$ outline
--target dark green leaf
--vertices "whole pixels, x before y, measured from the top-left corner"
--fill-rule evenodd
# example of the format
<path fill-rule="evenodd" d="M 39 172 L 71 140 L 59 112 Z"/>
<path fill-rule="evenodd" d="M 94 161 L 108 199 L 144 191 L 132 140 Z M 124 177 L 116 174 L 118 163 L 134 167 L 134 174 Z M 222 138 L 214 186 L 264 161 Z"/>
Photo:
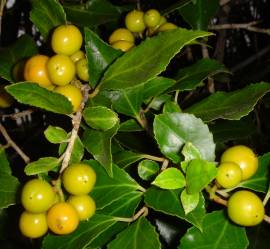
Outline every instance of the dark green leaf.
<path fill-rule="evenodd" d="M 190 114 L 184 113 L 164 113 L 156 116 L 154 122 L 154 131 L 155 137 L 161 150 L 164 155 L 176 163 L 181 159 L 179 154 L 182 147 L 185 143 L 190 142 L 199 150 L 204 160 L 214 161 L 215 157 L 215 146 L 212 135 L 209 131 L 208 127 L 201 120 Z"/>
<path fill-rule="evenodd" d="M 110 249 L 143 249 L 141 248 L 148 249 L 157 249 L 161 248 L 161 245 L 159 241 L 158 235 L 155 230 L 155 229 L 151 224 L 145 217 L 142 217 L 125 229 L 125 230 L 118 234 L 116 238 L 109 244 L 107 248 Z"/>
<path fill-rule="evenodd" d="M 29 36 L 27 35 L 23 35 L 13 44 L 11 46 L 3 48 L 0 48 L 0 65 L 1 63 L 0 72 L 0 76 L 4 78 L 9 81 L 14 81 L 12 73 L 13 68 L 16 63 L 23 59 L 31 56 L 38 53 L 37 47 L 34 40 Z"/>
<path fill-rule="evenodd" d="M 255 191 L 260 192 L 266 193 L 268 189 L 269 181 L 270 157 L 270 153 L 267 153 L 257 159 L 259 159 L 259 166 L 257 172 L 250 178 L 240 183 L 238 186 L 239 187 L 247 188 Z"/>
<path fill-rule="evenodd" d="M 262 82 L 263 83 L 258 83 L 249 85 L 242 89 L 230 92 L 217 92 L 208 97 L 201 101 L 193 105 L 185 110 L 187 112 L 192 113 L 203 120 L 209 122 L 220 118 L 224 119 L 237 120 L 251 112 L 256 104 L 264 95 L 270 91 L 270 84 Z"/>
<path fill-rule="evenodd" d="M 50 111 L 57 113 L 64 114 L 70 114 L 72 111 L 72 107 L 71 103 L 67 98 L 62 95 L 48 90 L 42 87 L 35 83 L 25 82 L 20 83 L 16 83 L 6 87 L 6 90 L 15 98 L 21 103 L 30 105 L 34 106 Z"/>
<path fill-rule="evenodd" d="M 76 4 L 65 4 L 64 7 L 65 11 L 67 15 L 67 19 L 73 23 L 84 26 L 89 27 L 91 27 L 115 21 L 119 19 L 122 9 L 115 6 L 108 1 L 106 0 L 90 0 L 92 1 L 88 1 L 84 4 L 78 3 L 80 4 L 74 5 Z"/>
<path fill-rule="evenodd" d="M 168 113 L 178 112 L 182 112 L 180 106 L 178 105 L 179 104 L 173 101 L 169 100 L 167 101 L 166 101 L 163 107 L 163 111 L 162 111 L 163 113 L 170 112 Z"/>
<path fill-rule="evenodd" d="M 171 101 L 172 96 L 168 94 L 164 94 L 153 98 L 150 103 L 149 102 L 148 108 L 151 108 L 158 111 L 159 110 L 160 110 L 163 104 L 169 101 Z"/>
<path fill-rule="evenodd" d="M 122 89 L 132 87 L 148 81 L 152 79 L 160 73 L 165 70 L 171 59 L 186 45 L 198 38 L 208 36 L 210 33 L 198 31 L 190 31 L 179 28 L 174 30 L 163 32 L 153 38 L 149 38 L 142 42 L 141 44 L 119 58 L 109 67 L 101 81 L 101 87 L 107 89 Z"/>
<path fill-rule="evenodd" d="M 169 168 L 167 169 L 166 169 L 159 174 L 152 183 L 154 185 L 163 189 L 174 189 L 183 188 L 186 184 L 185 178 L 184 176 L 179 169 L 175 168 Z"/>
<path fill-rule="evenodd" d="M 52 157 L 43 157 L 45 158 L 41 158 L 34 162 L 29 163 L 25 168 L 24 171 L 26 175 L 34 175 L 42 173 L 46 173 L 56 168 L 59 164 L 58 158 Z"/>
<path fill-rule="evenodd" d="M 11 175 L 12 172 L 11 171 L 10 165 L 6 155 L 5 150 L 4 148 L 0 147 L 0 175 L 1 173 L 1 172 L 6 173 Z"/>
<path fill-rule="evenodd" d="M 204 80 L 208 77 L 210 77 L 218 73 L 223 72 L 228 72 L 224 65 L 215 60 L 211 59 L 202 59 L 192 65 L 182 69 L 180 69 L 176 77 L 174 77 L 176 84 L 171 88 L 168 90 L 182 90 L 180 91 L 188 90 L 192 90 L 201 85 L 202 85 Z"/>
<path fill-rule="evenodd" d="M 188 165 L 186 171 L 187 192 L 189 194 L 194 194 L 199 192 L 205 188 L 216 176 L 217 172 L 216 164 L 213 162 L 209 162 L 204 160 L 198 159 L 193 159 Z"/>
<path fill-rule="evenodd" d="M 68 138 L 68 135 L 66 131 L 60 127 L 52 126 L 50 125 L 44 132 L 44 134 L 47 140 L 52 143 L 56 144 L 64 142 L 66 142 Z"/>
<path fill-rule="evenodd" d="M 160 167 L 158 163 L 154 161 L 150 160 L 142 160 L 138 165 L 138 175 L 144 180 L 152 180 L 154 176 L 156 176 L 158 173 L 160 169 Z"/>
<path fill-rule="evenodd" d="M 90 77 L 90 86 L 95 87 L 99 81 L 104 72 L 111 63 L 118 57 L 122 54 L 122 52 L 113 48 L 106 43 L 100 38 L 94 32 L 87 28 L 85 30 L 85 45 L 86 53 L 88 60 L 88 69 Z"/>
<path fill-rule="evenodd" d="M 185 188 L 181 193 L 180 199 L 185 212 L 185 214 L 187 214 L 194 210 L 197 206 L 199 203 L 200 198 L 200 194 L 198 193 L 192 194 L 188 194 Z"/>
<path fill-rule="evenodd" d="M 144 158 L 144 155 L 142 154 L 137 153 L 130 151 L 122 151 L 113 155 L 113 160 L 116 164 L 122 168 L 125 168 L 134 163 Z"/>
<path fill-rule="evenodd" d="M 205 214 L 205 208 L 204 199 L 202 195 L 200 195 L 200 199 L 199 203 L 195 209 L 186 215 L 180 201 L 180 195 L 181 189 L 175 190 L 165 190 L 152 187 L 145 192 L 145 201 L 146 205 L 155 210 L 165 213 L 165 214 L 172 215 L 185 220 L 201 230 L 202 228 L 202 224 Z"/>
<path fill-rule="evenodd" d="M 94 241 L 104 234 L 106 234 L 108 239 L 112 237 L 124 228 L 127 225 L 123 222 L 118 222 L 116 218 L 111 216 L 97 214 L 87 221 L 81 222 L 79 226 L 76 231 L 68 235 L 61 236 L 50 234 L 45 237 L 42 244 L 42 249 L 82 249 L 89 245 Z"/>
<path fill-rule="evenodd" d="M 219 1 L 217 0 L 196 0 L 196 3 L 189 3 L 179 10 L 184 19 L 191 25 L 193 29 L 206 30 L 208 29 L 208 25 L 211 19 L 216 13 L 219 8 Z"/>
<path fill-rule="evenodd" d="M 111 141 L 114 136 L 119 128 L 119 124 L 116 124 L 114 127 L 109 130 L 105 131 L 100 131 L 89 129 L 85 130 L 82 141 L 84 145 L 88 152 L 92 154 L 95 159 L 104 167 L 109 175 L 112 176 L 112 160 L 111 145 Z"/>
<path fill-rule="evenodd" d="M 32 5 L 32 9 L 30 13 L 30 18 L 45 39 L 47 39 L 48 36 L 50 31 L 55 27 L 59 25 L 67 23 L 66 22 L 66 16 L 64 10 L 58 0 L 31 0 Z"/>
<path fill-rule="evenodd" d="M 120 126 L 119 132 L 134 132 L 141 131 L 145 130 L 133 119 L 131 119 L 121 123 Z"/>
<path fill-rule="evenodd" d="M 8 173 L 2 172 L 0 170 L 0 209 L 3 208 L 7 208 L 7 207 L 16 203 L 16 198 L 19 185 L 19 182 L 16 177 L 13 176 Z"/>
<path fill-rule="evenodd" d="M 116 125 L 119 122 L 118 115 L 110 109 L 106 107 L 101 106 L 98 106 L 94 107 L 88 107 L 84 109 L 83 114 L 84 119 L 89 126 L 95 129 L 101 130 L 105 131 L 110 129 Z"/>
<path fill-rule="evenodd" d="M 191 0 L 180 0 L 178 1 L 167 8 L 163 10 L 161 10 L 161 13 L 164 15 L 166 15 L 172 12 L 181 8 L 187 4 L 193 1 Z"/>
<path fill-rule="evenodd" d="M 245 228 L 237 226 L 230 222 L 228 218 L 224 215 L 223 211 L 218 211 L 207 214 L 203 222 L 202 233 L 194 227 L 190 228 L 186 234 L 182 237 L 181 242 L 179 249 L 202 249 L 200 248 L 208 249 L 212 249 L 216 248 L 221 249 L 246 249 L 248 244 L 247 235 L 246 237 Z"/>

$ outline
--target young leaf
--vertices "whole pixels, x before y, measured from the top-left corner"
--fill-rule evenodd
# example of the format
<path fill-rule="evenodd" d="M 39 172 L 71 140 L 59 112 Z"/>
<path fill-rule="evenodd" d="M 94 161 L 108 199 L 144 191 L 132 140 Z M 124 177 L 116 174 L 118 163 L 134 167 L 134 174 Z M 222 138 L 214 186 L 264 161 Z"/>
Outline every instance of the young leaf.
<path fill-rule="evenodd" d="M 125 121 L 120 124 L 119 132 L 132 132 L 143 131 L 144 129 L 133 119 L 128 119 L 130 120 Z"/>
<path fill-rule="evenodd" d="M 64 10 L 59 2 L 60 1 L 52 0 L 31 0 L 32 6 L 32 8 L 30 14 L 30 18 L 45 39 L 47 39 L 48 36 L 50 31 L 55 27 L 59 25 L 67 23 L 66 22 L 66 16 Z"/>
<path fill-rule="evenodd" d="M 244 181 L 240 182 L 241 183 L 237 186 L 240 187 L 246 188 L 259 192 L 266 193 L 268 189 L 269 179 L 269 174 L 270 166 L 269 168 L 270 162 L 270 153 L 267 153 L 262 156 L 258 158 L 259 162 L 259 166 L 257 172 L 250 178 Z"/>
<path fill-rule="evenodd" d="M 30 105 L 44 109 L 50 111 L 57 113 L 64 114 L 68 114 L 72 113 L 72 107 L 71 103 L 67 98 L 60 94 L 51 91 L 39 86 L 38 84 L 29 82 L 22 82 L 7 86 L 6 89 L 11 95 L 21 103 Z"/>
<path fill-rule="evenodd" d="M 14 65 L 22 59 L 26 58 L 38 53 L 38 50 L 35 42 L 30 36 L 26 35 L 21 35 L 23 36 L 19 37 L 15 43 L 8 47 L 2 48 L 0 48 L 0 76 L 9 81 L 12 82 L 14 81 L 14 77 L 12 74 L 12 72 Z"/>
<path fill-rule="evenodd" d="M 59 164 L 58 158 L 52 157 L 43 157 L 45 158 L 41 158 L 34 162 L 29 163 L 25 168 L 24 171 L 26 175 L 34 175 L 42 173 L 47 173 L 47 172 L 55 169 Z"/>
<path fill-rule="evenodd" d="M 180 199 L 186 215 L 195 209 L 199 203 L 200 197 L 199 193 L 192 194 L 188 194 L 185 188 L 181 193 Z"/>
<path fill-rule="evenodd" d="M 87 124 L 91 127 L 98 130 L 101 130 L 105 131 L 110 129 L 116 125 L 119 121 L 118 117 L 116 113 L 110 109 L 102 106 L 96 106 L 94 107 L 88 107 L 84 109 L 83 114 L 84 119 Z"/>
<path fill-rule="evenodd" d="M 160 249 L 161 245 L 159 241 L 158 235 L 155 230 L 155 229 L 151 224 L 145 217 L 140 217 L 137 221 L 133 223 L 125 229 L 125 230 L 118 234 L 116 238 L 109 244 L 107 248 L 110 249 L 142 249 L 140 248 L 149 249 Z"/>
<path fill-rule="evenodd" d="M 177 163 L 181 159 L 179 154 L 182 147 L 185 143 L 190 142 L 199 150 L 204 160 L 214 161 L 215 155 L 215 145 L 213 141 L 213 137 L 208 128 L 202 121 L 191 114 L 183 113 L 165 113 L 156 116 L 154 122 L 154 130 L 155 138 L 163 154 L 174 162 Z"/>
<path fill-rule="evenodd" d="M 90 245 L 92 242 L 96 241 L 100 237 L 105 234 L 106 235 L 103 240 L 101 243 L 105 243 L 127 226 L 127 223 L 117 221 L 114 217 L 106 215 L 95 214 L 92 218 L 87 221 L 81 222 L 78 228 L 72 233 L 68 235 L 64 235 L 60 236 L 51 234 L 48 234 L 44 239 L 42 243 L 42 249 L 83 249 Z M 101 245 L 104 245 L 99 243 L 98 247 Z"/>
<path fill-rule="evenodd" d="M 112 160 L 111 145 L 111 141 L 114 136 L 119 128 L 119 124 L 116 124 L 114 127 L 106 131 L 100 131 L 89 129 L 85 130 L 82 140 L 83 143 L 88 152 L 92 154 L 95 159 L 104 167 L 109 175 L 112 176 Z"/>
<path fill-rule="evenodd" d="M 200 249 L 198 248 L 211 249 L 215 248 L 224 249 L 246 249 L 248 245 L 248 240 L 245 232 L 245 228 L 235 225 L 229 221 L 228 217 L 224 213 L 223 211 L 218 211 L 207 214 L 203 222 L 202 232 L 194 227 L 190 228 L 187 232 L 181 239 L 179 249 Z"/>
<path fill-rule="evenodd" d="M 102 39 L 98 37 L 96 33 L 87 28 L 85 28 L 85 44 L 86 53 L 88 60 L 88 69 L 90 77 L 90 81 L 89 84 L 93 87 L 95 87 L 99 81 L 104 72 L 111 63 L 122 54 L 122 52 L 113 48 L 102 40 Z"/>
<path fill-rule="evenodd" d="M 130 165 L 144 158 L 144 154 L 141 154 L 130 151 L 121 151 L 113 155 L 113 161 L 120 167 L 125 169 L 126 168 Z"/>
<path fill-rule="evenodd" d="M 180 195 L 181 189 L 175 190 L 167 190 L 159 189 L 154 187 L 150 187 L 145 193 L 145 204 L 149 207 L 154 209 L 154 210 L 162 212 L 169 215 L 175 216 L 181 219 L 185 220 L 193 225 L 202 231 L 202 222 L 204 218 L 205 214 L 205 208 L 204 199 L 202 195 L 200 195 L 200 199 L 199 203 L 195 209 L 186 215 L 182 205 L 180 201 Z"/>
<path fill-rule="evenodd" d="M 192 143 L 188 142 L 184 145 L 184 146 L 182 150 L 182 154 L 183 154 L 186 161 L 189 161 L 195 159 L 201 159 L 202 157 L 200 152 Z"/>
<path fill-rule="evenodd" d="M 185 21 L 191 25 L 193 29 L 206 30 L 208 30 L 208 25 L 213 16 L 215 15 L 219 7 L 219 1 L 217 0 L 196 0 L 196 3 L 192 2 L 186 5 L 179 10 L 179 11 L 185 20 Z"/>
<path fill-rule="evenodd" d="M 44 134 L 47 140 L 52 143 L 55 144 L 66 142 L 68 138 L 68 135 L 66 131 L 60 127 L 55 127 L 50 125 L 44 132 Z"/>
<path fill-rule="evenodd" d="M 145 40 L 141 44 L 119 58 L 109 67 L 101 81 L 101 88 L 106 89 L 122 89 L 132 87 L 148 81 L 152 79 L 160 73 L 165 70 L 171 59 L 186 45 L 198 38 L 210 35 L 210 33 L 199 31 L 190 31 L 179 28 L 174 30 L 163 32 L 156 36 Z"/>
<path fill-rule="evenodd" d="M 186 177 L 187 193 L 190 194 L 194 194 L 199 192 L 203 189 L 216 177 L 217 171 L 216 164 L 213 162 L 209 162 L 204 160 L 198 159 L 193 159 L 188 165 L 186 171 Z"/>
<path fill-rule="evenodd" d="M 169 91 L 175 90 L 179 90 L 183 91 L 188 90 L 193 90 L 197 87 L 203 84 L 203 82 L 206 78 L 214 75 L 218 73 L 223 72 L 228 73 L 228 71 L 225 67 L 224 65 L 213 59 L 202 59 L 192 65 L 185 68 L 182 68 L 174 78 L 176 82 L 174 86 L 169 89 Z"/>
<path fill-rule="evenodd" d="M 158 163 L 154 161 L 150 160 L 142 160 L 138 165 L 138 175 L 144 180 L 148 181 L 153 179 L 153 177 L 157 175 L 160 169 L 160 167 Z"/>
<path fill-rule="evenodd" d="M 187 112 L 192 113 L 206 122 L 209 122 L 220 118 L 225 119 L 234 120 L 238 120 L 242 117 L 248 115 L 248 113 L 252 111 L 257 102 L 267 93 L 270 91 L 270 84 L 262 82 L 260 83 L 252 84 L 245 87 L 245 88 L 230 92 L 217 92 L 197 103 L 184 110 Z"/>
<path fill-rule="evenodd" d="M 153 98 L 152 99 L 148 106 L 148 108 L 151 108 L 158 111 L 161 109 L 162 105 L 168 101 L 171 101 L 172 96 L 168 94 L 164 94 L 157 96 Z"/>
<path fill-rule="evenodd" d="M 180 106 L 178 105 L 179 104 L 173 101 L 169 100 L 167 101 L 166 101 L 163 107 L 162 113 L 163 112 L 164 113 L 168 112 L 171 113 L 176 112 L 180 112 L 178 113 L 182 112 Z"/>
<path fill-rule="evenodd" d="M 183 188 L 186 184 L 185 178 L 184 176 L 179 169 L 173 168 L 168 168 L 160 173 L 155 179 L 152 183 L 154 185 L 164 189 L 174 189 Z"/>

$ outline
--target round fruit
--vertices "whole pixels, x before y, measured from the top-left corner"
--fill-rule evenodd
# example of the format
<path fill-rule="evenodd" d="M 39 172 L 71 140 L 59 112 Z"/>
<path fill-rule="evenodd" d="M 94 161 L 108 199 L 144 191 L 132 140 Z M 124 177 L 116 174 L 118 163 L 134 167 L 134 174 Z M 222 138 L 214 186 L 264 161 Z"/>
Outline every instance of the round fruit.
<path fill-rule="evenodd" d="M 56 234 L 62 235 L 72 233 L 77 227 L 79 223 L 79 218 L 77 212 L 74 207 L 70 204 L 65 202 L 59 202 L 51 207 L 48 212 L 47 215 L 47 223 L 50 230 Z"/>
<path fill-rule="evenodd" d="M 117 29 L 110 35 L 109 40 L 109 44 L 113 44 L 114 42 L 121 41 L 127 41 L 133 43 L 135 42 L 135 39 L 133 35 L 128 29 L 124 28 L 119 28 Z"/>
<path fill-rule="evenodd" d="M 126 15 L 125 20 L 125 24 L 128 30 L 130 30 L 132 32 L 143 32 L 145 28 L 144 19 L 143 21 L 144 12 L 137 10 L 132 10 Z"/>
<path fill-rule="evenodd" d="M 125 52 L 129 51 L 133 46 L 134 48 L 134 43 L 133 43 L 126 41 L 116 41 L 118 42 L 114 42 L 112 45 L 113 48 L 121 50 L 124 52 Z"/>
<path fill-rule="evenodd" d="M 36 213 L 31 213 L 24 211 L 21 215 L 19 221 L 19 227 L 22 234 L 27 237 L 32 238 L 37 238 L 42 236 L 47 233 L 48 227 L 46 218 L 46 214 L 44 213 L 40 213 L 34 214 Z"/>
<path fill-rule="evenodd" d="M 80 50 L 83 40 L 82 34 L 81 33 L 79 29 L 75 26 L 71 24 L 67 25 L 61 25 L 54 30 L 51 39 L 51 45 L 54 52 L 58 54 L 71 55 L 77 51 Z"/>
<path fill-rule="evenodd" d="M 55 200 L 55 193 L 53 190 L 52 186 L 47 182 L 43 180 L 39 179 L 32 179 L 27 182 L 23 187 L 21 195 L 21 200 L 22 204 L 27 211 L 34 213 L 41 213 L 47 211 L 53 204 Z"/>
<path fill-rule="evenodd" d="M 86 58 L 83 58 L 76 62 L 75 67 L 76 65 L 76 73 L 79 78 L 80 79 L 84 81 L 89 81 L 88 64 L 88 62 Z"/>
<path fill-rule="evenodd" d="M 228 205 L 228 215 L 230 219 L 234 222 L 239 225 L 246 226 L 254 226 L 258 224 L 263 221 L 265 212 L 263 204 L 260 198 L 255 194 L 249 191 L 243 190 L 236 192 L 229 198 Z"/>
<path fill-rule="evenodd" d="M 67 55 L 58 54 L 53 56 L 49 59 L 49 60 L 47 64 L 48 72 L 49 72 L 49 76 L 53 84 L 61 86 L 66 85 L 71 82 L 75 75 L 75 65 L 72 61 Z"/>
<path fill-rule="evenodd" d="M 147 27 L 152 27 L 152 28 L 158 25 L 160 21 L 161 16 L 159 12 L 155 9 L 149 9 L 149 10 L 145 12 L 144 17 L 144 22 Z"/>
<path fill-rule="evenodd" d="M 85 53 L 83 51 L 79 50 L 77 51 L 70 56 L 71 60 L 75 63 L 81 59 L 85 58 Z"/>
<path fill-rule="evenodd" d="M 237 145 L 229 148 L 222 154 L 221 158 L 221 162 L 233 162 L 239 165 L 242 171 L 242 180 L 244 180 L 248 179 L 255 174 L 258 168 L 258 159 L 256 155 L 254 153 L 249 147 L 241 145 Z"/>
<path fill-rule="evenodd" d="M 24 68 L 24 78 L 26 81 L 30 81 L 38 84 L 43 87 L 47 87 L 51 85 L 52 83 L 49 77 L 48 71 L 47 69 L 47 65 L 49 58 L 48 56 L 42 55 L 36 55 L 34 56 L 33 56 L 26 61 Z"/>
<path fill-rule="evenodd" d="M 71 204 L 76 210 L 79 216 L 79 219 L 82 220 L 86 220 L 93 216 L 95 212 L 96 208 L 95 201 L 88 195 L 73 195 L 68 198 L 67 202 Z"/>
<path fill-rule="evenodd" d="M 242 172 L 239 166 L 239 165 L 236 164 L 232 162 L 224 162 L 219 165 L 217 174 L 216 179 L 219 185 L 224 188 L 232 188 L 236 186 L 241 182 L 242 178 Z"/>
<path fill-rule="evenodd" d="M 62 180 L 64 187 L 68 193 L 75 195 L 81 195 L 88 194 L 93 188 L 95 184 L 96 180 L 96 174 L 95 172 L 89 165 L 81 163 L 76 163 L 78 164 L 73 164 L 67 167 L 64 171 L 62 176 Z"/>
<path fill-rule="evenodd" d="M 69 84 L 67 85 L 55 87 L 54 91 L 65 96 L 72 104 L 73 108 L 73 112 L 79 111 L 78 110 L 79 108 L 83 98 L 82 94 L 79 88 L 73 85 Z"/>
<path fill-rule="evenodd" d="M 24 79 L 24 70 L 26 61 L 27 60 L 23 59 L 21 60 L 20 60 L 16 63 L 15 64 L 12 69 L 12 76 L 15 81 L 16 82 L 25 80 Z"/>
<path fill-rule="evenodd" d="M 169 22 L 167 22 L 163 24 L 158 28 L 158 32 L 167 31 L 168 30 L 172 30 L 177 28 L 177 25 L 174 24 Z"/>

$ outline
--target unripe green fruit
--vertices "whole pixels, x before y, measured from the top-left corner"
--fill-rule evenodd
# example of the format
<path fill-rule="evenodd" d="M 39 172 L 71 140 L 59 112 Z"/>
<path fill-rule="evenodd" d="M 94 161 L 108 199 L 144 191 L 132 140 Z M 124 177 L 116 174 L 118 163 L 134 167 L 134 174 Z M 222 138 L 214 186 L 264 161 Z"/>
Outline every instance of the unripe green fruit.
<path fill-rule="evenodd" d="M 117 29 L 110 35 L 109 40 L 109 44 L 112 44 L 118 41 L 127 41 L 133 43 L 135 42 L 135 39 L 133 35 L 128 29 L 124 28 L 121 28 Z"/>
<path fill-rule="evenodd" d="M 178 26 L 172 23 L 168 22 L 166 23 L 165 23 L 158 28 L 158 32 L 163 32 L 164 31 L 176 29 Z"/>
<path fill-rule="evenodd" d="M 155 9 L 151 9 L 147 11 L 146 11 L 144 15 L 144 22 L 147 28 L 148 27 L 152 28 L 158 25 L 160 21 L 161 16 L 159 12 Z"/>
<path fill-rule="evenodd" d="M 144 12 L 137 10 L 133 10 L 128 13 L 125 18 L 125 24 L 128 30 L 130 30 L 132 32 L 143 32 L 145 28 L 144 19 L 143 21 Z"/>
<path fill-rule="evenodd" d="M 121 50 L 124 52 L 125 52 L 129 51 L 133 46 L 134 48 L 134 43 L 133 43 L 126 41 L 118 41 L 112 44 L 112 46 L 113 48 Z"/>

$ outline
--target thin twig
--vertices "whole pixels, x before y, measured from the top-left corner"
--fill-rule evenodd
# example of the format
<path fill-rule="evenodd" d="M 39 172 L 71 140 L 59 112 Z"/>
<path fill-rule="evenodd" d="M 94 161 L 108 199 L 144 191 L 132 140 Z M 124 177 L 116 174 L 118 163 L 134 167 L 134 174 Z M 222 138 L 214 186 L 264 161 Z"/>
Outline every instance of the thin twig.
<path fill-rule="evenodd" d="M 229 3 L 231 0 L 220 0 L 219 4 L 221 5 L 219 6 L 223 6 Z"/>
<path fill-rule="evenodd" d="M 31 110 L 25 110 L 17 113 L 7 114 L 0 115 L 0 118 L 4 119 L 6 118 L 10 118 L 14 120 L 24 117 L 33 113 L 35 111 L 33 110 L 29 109 Z"/>
<path fill-rule="evenodd" d="M 163 171 L 167 168 L 169 164 L 169 160 L 167 159 L 165 159 L 162 165 L 161 170 L 162 171 Z"/>
<path fill-rule="evenodd" d="M 0 131 L 4 137 L 8 145 L 10 145 L 20 156 L 24 161 L 27 165 L 30 161 L 30 159 L 19 147 L 11 138 L 7 132 L 4 126 L 0 123 Z"/>
<path fill-rule="evenodd" d="M 270 217 L 266 215 L 264 217 L 264 221 L 270 224 Z"/>
<path fill-rule="evenodd" d="M 159 162 L 164 162 L 166 159 L 163 157 L 159 157 L 151 155 L 145 154 L 142 156 L 146 159 L 147 159 Z"/>
<path fill-rule="evenodd" d="M 132 222 L 136 220 L 140 217 L 143 216 L 147 216 L 148 214 L 148 208 L 145 206 L 141 208 L 135 215 L 130 218 L 120 217 L 116 217 L 114 218 L 118 221 L 127 222 Z"/>
<path fill-rule="evenodd" d="M 1 36 L 2 28 L 2 21 L 4 8 L 6 4 L 6 0 L 0 0 L 0 34 Z"/>

